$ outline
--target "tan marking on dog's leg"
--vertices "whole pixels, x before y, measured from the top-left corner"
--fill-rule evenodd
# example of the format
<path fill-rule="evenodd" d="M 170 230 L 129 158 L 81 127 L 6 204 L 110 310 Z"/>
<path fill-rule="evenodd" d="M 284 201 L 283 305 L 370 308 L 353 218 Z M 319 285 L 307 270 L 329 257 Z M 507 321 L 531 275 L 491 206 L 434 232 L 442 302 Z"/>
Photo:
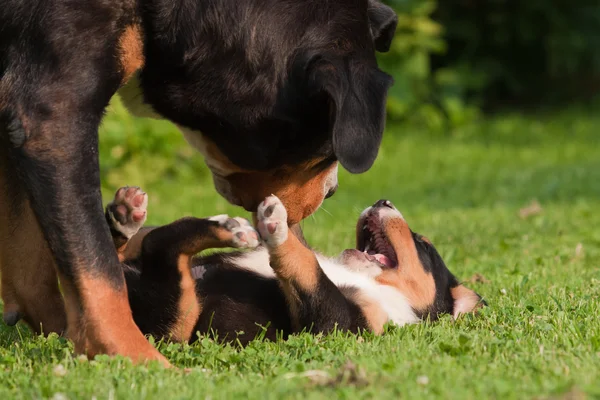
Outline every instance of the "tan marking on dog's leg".
<path fill-rule="evenodd" d="M 79 274 L 79 284 L 82 310 L 76 300 L 76 293 L 69 280 L 62 280 L 69 319 L 69 336 L 74 342 L 76 352 L 86 354 L 91 357 L 97 354 L 120 355 L 131 358 L 136 363 L 156 360 L 166 366 L 170 366 L 169 362 L 154 347 L 150 345 L 134 322 L 129 305 L 126 286 L 117 290 L 108 282 L 88 274 Z"/>
<path fill-rule="evenodd" d="M 19 315 L 37 333 L 47 334 L 54 332 L 61 334 L 66 328 L 66 316 L 55 270 L 54 260 L 34 214 L 26 197 L 16 183 L 4 175 L 10 172 L 5 152 L 0 151 L 0 260 L 1 292 L 4 303 L 4 313 L 8 317 L 11 312 L 15 318 Z"/>
<path fill-rule="evenodd" d="M 132 77 L 134 73 L 142 68 L 144 64 L 144 54 L 141 28 L 139 24 L 127 26 L 119 39 L 119 57 L 123 75 L 122 82 L 125 83 Z"/>

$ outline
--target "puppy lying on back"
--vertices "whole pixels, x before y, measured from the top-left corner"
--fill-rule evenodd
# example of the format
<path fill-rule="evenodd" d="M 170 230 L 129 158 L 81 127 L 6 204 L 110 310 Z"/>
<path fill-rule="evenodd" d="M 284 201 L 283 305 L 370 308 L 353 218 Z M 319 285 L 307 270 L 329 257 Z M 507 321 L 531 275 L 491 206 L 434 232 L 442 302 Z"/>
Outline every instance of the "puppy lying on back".
<path fill-rule="evenodd" d="M 329 258 L 313 251 L 288 228 L 286 210 L 276 196 L 267 197 L 257 209 L 257 233 L 247 220 L 224 215 L 204 219 L 184 218 L 164 226 L 153 228 L 141 228 L 146 218 L 147 195 L 135 186 L 118 189 L 114 201 L 106 207 L 106 217 L 120 257 L 124 263 L 130 303 L 135 321 L 143 333 L 178 341 L 191 341 L 197 338 L 196 333 L 215 333 L 223 340 L 239 340 L 243 345 L 262 332 L 266 338 L 276 339 L 278 331 L 283 338 L 300 331 L 329 332 L 335 328 L 355 332 L 364 328 L 380 334 L 388 321 L 400 325 L 418 322 L 425 318 L 436 319 L 442 314 L 457 315 L 474 311 L 485 304 L 478 294 L 460 284 L 449 270 L 429 240 L 411 230 L 400 212 L 388 200 L 380 200 L 361 214 L 356 225 L 356 248 L 344 250 L 338 258 Z M 195 257 L 203 250 L 226 247 L 245 248 L 252 250 Z"/>

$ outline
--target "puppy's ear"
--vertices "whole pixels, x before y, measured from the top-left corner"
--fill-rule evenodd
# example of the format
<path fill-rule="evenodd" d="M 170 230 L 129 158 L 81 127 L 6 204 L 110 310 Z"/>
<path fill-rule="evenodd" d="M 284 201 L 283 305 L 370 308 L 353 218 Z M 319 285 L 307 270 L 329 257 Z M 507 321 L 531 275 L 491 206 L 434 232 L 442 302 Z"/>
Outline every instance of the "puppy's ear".
<path fill-rule="evenodd" d="M 345 63 L 334 63 L 321 61 L 311 69 L 310 78 L 312 89 L 317 92 L 327 96 L 330 106 L 330 125 L 334 153 L 343 167 L 351 173 L 362 173 L 366 171 L 373 165 L 379 150 L 385 125 L 385 113 L 387 92 L 392 83 L 392 78 L 375 67 L 368 65 L 349 65 Z"/>
<path fill-rule="evenodd" d="M 460 314 L 465 314 L 475 312 L 479 309 L 488 305 L 474 290 L 469 289 L 462 285 L 459 285 L 451 289 L 451 294 L 454 301 L 453 317 L 456 319 L 458 318 Z"/>
<path fill-rule="evenodd" d="M 389 51 L 392 41 L 396 31 L 398 19 L 396 14 L 393 9 L 388 6 L 381 3 L 377 0 L 369 0 L 368 9 L 368 15 L 372 34 L 376 50 L 380 52 L 385 52 Z"/>

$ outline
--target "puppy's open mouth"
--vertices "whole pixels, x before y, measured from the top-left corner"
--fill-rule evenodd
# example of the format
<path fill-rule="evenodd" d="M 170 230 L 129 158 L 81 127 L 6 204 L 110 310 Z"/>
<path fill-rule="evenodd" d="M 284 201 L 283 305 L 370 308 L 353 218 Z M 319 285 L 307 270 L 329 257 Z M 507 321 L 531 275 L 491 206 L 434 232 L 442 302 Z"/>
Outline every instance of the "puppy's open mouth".
<path fill-rule="evenodd" d="M 375 213 L 370 212 L 359 221 L 357 231 L 357 250 L 363 252 L 368 260 L 377 263 L 382 267 L 387 268 L 396 268 L 398 265 L 398 259 L 396 253 L 387 236 L 384 230 L 383 224 L 380 217 Z"/>

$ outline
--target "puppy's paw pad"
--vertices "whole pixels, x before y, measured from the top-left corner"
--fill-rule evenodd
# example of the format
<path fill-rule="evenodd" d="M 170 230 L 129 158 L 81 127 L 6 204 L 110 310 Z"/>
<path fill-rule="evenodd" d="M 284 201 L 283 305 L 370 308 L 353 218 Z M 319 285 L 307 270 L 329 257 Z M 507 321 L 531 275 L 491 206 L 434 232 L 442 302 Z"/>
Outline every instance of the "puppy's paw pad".
<path fill-rule="evenodd" d="M 220 227 L 231 233 L 230 246 L 237 248 L 256 248 L 259 244 L 259 238 L 258 234 L 249 221 L 240 217 L 231 218 L 227 215 L 217 215 L 208 219 L 219 223 Z"/>
<path fill-rule="evenodd" d="M 288 235 L 287 216 L 287 212 L 282 202 L 275 196 L 268 196 L 259 206 L 257 212 L 257 218 L 258 222 L 257 226 L 261 237 L 268 247 L 275 247 L 280 245 L 286 241 Z"/>
<path fill-rule="evenodd" d="M 148 198 L 147 194 L 138 187 L 131 187 L 127 186 L 118 189 L 112 202 L 107 207 L 107 211 L 113 225 L 113 228 L 122 233 L 125 237 L 130 238 L 138 232 L 145 222 L 147 217 L 147 212 Z"/>

